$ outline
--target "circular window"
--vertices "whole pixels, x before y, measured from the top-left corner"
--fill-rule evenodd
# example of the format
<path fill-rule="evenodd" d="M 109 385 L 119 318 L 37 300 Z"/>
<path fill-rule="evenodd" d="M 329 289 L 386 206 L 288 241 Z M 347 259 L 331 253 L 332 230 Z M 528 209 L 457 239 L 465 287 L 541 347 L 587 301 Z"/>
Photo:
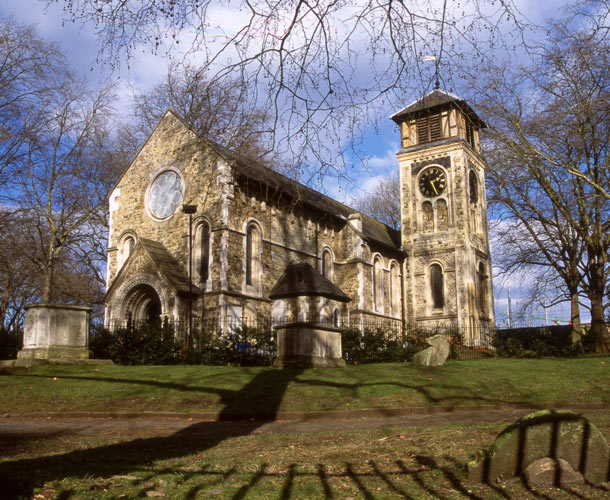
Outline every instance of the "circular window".
<path fill-rule="evenodd" d="M 148 195 L 148 207 L 152 215 L 156 218 L 161 219 L 165 219 L 175 212 L 182 202 L 183 198 L 183 183 L 179 174 L 173 170 L 165 170 L 156 177 L 150 187 Z"/>

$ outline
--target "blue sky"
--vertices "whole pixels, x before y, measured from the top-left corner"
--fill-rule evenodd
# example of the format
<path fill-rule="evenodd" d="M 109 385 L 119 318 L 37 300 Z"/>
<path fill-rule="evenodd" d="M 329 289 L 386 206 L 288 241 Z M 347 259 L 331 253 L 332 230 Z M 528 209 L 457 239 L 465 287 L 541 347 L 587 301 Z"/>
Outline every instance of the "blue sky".
<path fill-rule="evenodd" d="M 110 79 L 119 82 L 119 109 L 127 109 L 132 89 L 143 91 L 149 89 L 165 75 L 168 62 L 163 55 L 153 55 L 147 47 L 135 52 L 131 60 L 114 71 L 97 61 L 98 48 L 93 27 L 63 21 L 62 1 L 48 5 L 38 0 L 3 0 L 0 4 L 0 16 L 12 16 L 18 21 L 36 24 L 43 37 L 58 44 L 75 70 L 95 82 Z M 352 157 L 354 165 L 349 180 L 326 177 L 323 182 L 324 191 L 339 200 L 348 203 L 374 187 L 377 182 L 396 167 L 395 153 L 399 148 L 398 129 L 388 116 L 386 121 L 381 120 L 377 128 L 371 126 L 363 131 L 363 142 L 359 145 L 360 158 Z M 564 0 L 515 0 L 518 9 L 532 21 L 541 25 L 548 16 L 556 15 Z M 507 288 L 512 287 L 513 310 L 523 292 L 523 277 L 515 277 L 508 279 L 496 277 L 494 283 L 498 315 L 505 315 L 506 307 Z M 569 308 L 561 307 L 550 312 L 551 317 L 569 316 Z M 394 112 L 406 106 L 408 102 L 396 103 L 395 109 L 389 111 Z M 224 24 L 237 21 L 225 19 Z M 434 63 L 422 63 L 431 65 L 425 71 L 429 70 Z M 459 94 L 461 89 L 451 89 Z M 185 41 L 191 36 L 186 32 Z"/>

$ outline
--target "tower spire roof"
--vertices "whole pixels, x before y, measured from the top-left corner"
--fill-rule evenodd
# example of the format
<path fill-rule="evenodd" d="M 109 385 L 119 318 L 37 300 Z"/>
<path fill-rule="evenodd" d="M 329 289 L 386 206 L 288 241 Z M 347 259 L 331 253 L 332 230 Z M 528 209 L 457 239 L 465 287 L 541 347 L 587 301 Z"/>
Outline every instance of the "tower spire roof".
<path fill-rule="evenodd" d="M 469 105 L 464 99 L 457 95 L 437 87 L 423 97 L 418 99 L 390 117 L 395 122 L 399 124 L 412 117 L 416 117 L 422 114 L 429 114 L 438 108 L 449 107 L 455 107 L 460 110 L 482 129 L 487 127 L 483 121 Z"/>

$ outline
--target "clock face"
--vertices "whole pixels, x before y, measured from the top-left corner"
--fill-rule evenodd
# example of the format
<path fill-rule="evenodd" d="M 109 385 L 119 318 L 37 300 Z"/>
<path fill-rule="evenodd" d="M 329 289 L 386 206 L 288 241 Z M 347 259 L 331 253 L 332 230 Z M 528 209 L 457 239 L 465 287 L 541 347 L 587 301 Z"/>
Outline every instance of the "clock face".
<path fill-rule="evenodd" d="M 469 189 L 470 199 L 471 203 L 476 204 L 478 201 L 478 182 L 477 177 L 474 171 L 470 169 L 469 176 Z"/>
<path fill-rule="evenodd" d="M 429 167 L 423 171 L 419 178 L 419 188 L 422 194 L 427 197 L 435 197 L 441 195 L 445 190 L 447 185 L 445 172 L 440 167 Z"/>
<path fill-rule="evenodd" d="M 161 219 L 169 217 L 180 205 L 183 199 L 183 186 L 181 177 L 174 170 L 165 170 L 155 178 L 150 188 L 148 195 L 148 206 L 151 213 L 154 217 Z"/>

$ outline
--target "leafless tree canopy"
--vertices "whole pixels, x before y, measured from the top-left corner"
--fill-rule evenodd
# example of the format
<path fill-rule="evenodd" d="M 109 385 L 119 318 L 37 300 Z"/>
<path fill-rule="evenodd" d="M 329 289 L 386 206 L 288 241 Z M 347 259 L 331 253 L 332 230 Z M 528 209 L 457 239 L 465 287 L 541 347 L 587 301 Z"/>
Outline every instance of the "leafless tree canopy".
<path fill-rule="evenodd" d="M 598 351 L 610 351 L 610 339 L 604 317 L 607 306 L 604 295 L 610 273 L 608 255 L 610 248 L 610 159 L 609 155 L 610 137 L 610 40 L 596 17 L 584 19 L 573 18 L 551 25 L 547 41 L 530 49 L 531 59 L 528 64 L 486 67 L 490 78 L 479 88 L 480 104 L 490 125 L 491 167 L 488 172 L 488 187 L 491 205 L 507 229 L 503 236 L 503 243 L 512 250 L 504 254 L 506 267 L 545 266 L 562 279 L 572 300 L 573 316 L 577 316 L 578 294 L 584 291 L 591 304 L 592 328 Z"/>
<path fill-rule="evenodd" d="M 132 130 L 137 131 L 141 141 L 148 136 L 168 107 L 172 107 L 201 135 L 254 159 L 267 160 L 272 165 L 273 152 L 271 151 L 272 121 L 265 111 L 256 107 L 255 103 L 249 102 L 248 93 L 241 80 L 224 81 L 222 85 L 208 79 L 204 68 L 198 68 L 188 63 L 172 62 L 169 66 L 165 79 L 148 92 L 135 93 L 133 106 L 135 120 L 131 125 Z"/>
<path fill-rule="evenodd" d="M 13 290 L 11 299 L 3 300 L 0 308 L 5 326 L 17 326 L 24 303 L 36 300 L 100 303 L 105 255 L 106 195 L 125 162 L 111 132 L 113 91 L 111 87 L 92 88 L 72 73 L 56 49 L 40 38 L 31 27 L 19 25 L 9 20 L 0 23 L 0 147 L 2 189 L 0 193 L 0 217 L 3 231 L 12 233 L 2 243 L 8 246 L 0 254 L 0 277 L 4 291 Z"/>
<path fill-rule="evenodd" d="M 247 84 L 249 101 L 267 109 L 273 119 L 274 149 L 289 152 L 296 161 L 314 167 L 316 172 L 344 173 L 340 153 L 350 138 L 358 137 L 363 128 L 381 117 L 385 120 L 390 113 L 433 87 L 436 77 L 440 77 L 445 87 L 452 87 L 451 63 L 459 62 L 460 57 L 483 58 L 500 45 L 514 45 L 520 42 L 522 17 L 511 0 L 463 0 L 459 2 L 428 0 L 296 1 L 292 2 L 255 0 L 228 3 L 209 0 L 144 0 L 136 2 L 117 0 L 45 0 L 63 4 L 67 18 L 96 28 L 104 61 L 118 62 L 123 55 L 133 56 L 144 47 L 153 51 L 168 51 L 176 56 L 183 49 L 204 61 L 210 81 L 222 86 L 222 81 L 239 79 Z"/>
<path fill-rule="evenodd" d="M 395 229 L 399 229 L 401 223 L 400 200 L 400 183 L 398 170 L 395 171 L 383 179 L 372 192 L 364 194 L 356 203 L 356 208 L 368 215 L 373 217 L 387 225 Z"/>

